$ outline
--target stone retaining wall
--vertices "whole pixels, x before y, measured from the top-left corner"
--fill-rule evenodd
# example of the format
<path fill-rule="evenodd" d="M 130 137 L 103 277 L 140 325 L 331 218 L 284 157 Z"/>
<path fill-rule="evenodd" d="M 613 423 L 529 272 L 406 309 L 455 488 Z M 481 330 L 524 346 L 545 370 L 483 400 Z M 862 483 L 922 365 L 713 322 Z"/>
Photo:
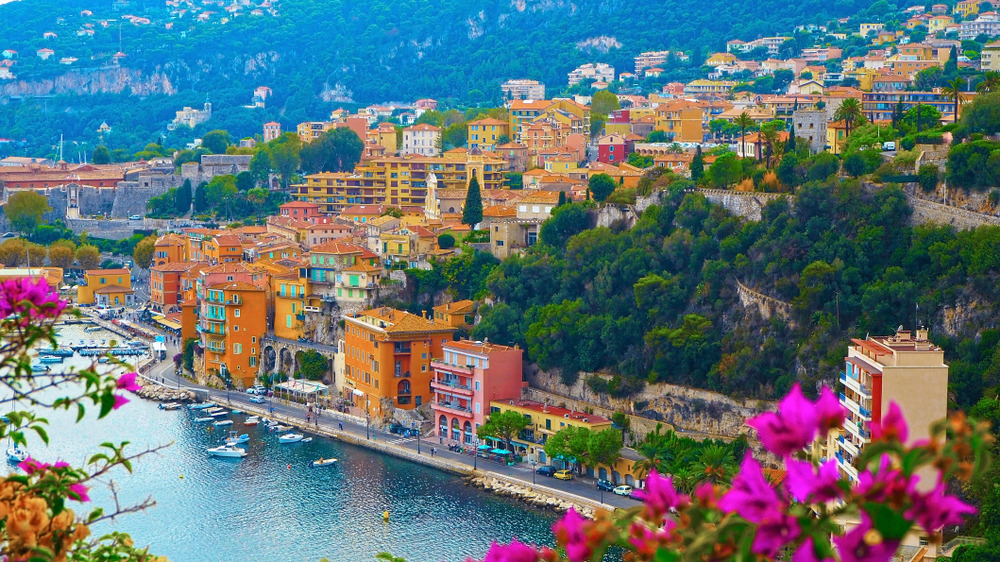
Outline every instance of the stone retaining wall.
<path fill-rule="evenodd" d="M 908 201 L 913 211 L 910 221 L 915 225 L 931 223 L 935 224 L 952 225 L 958 230 L 974 229 L 979 226 L 988 225 L 1000 226 L 1000 217 L 978 213 L 909 196 Z"/>

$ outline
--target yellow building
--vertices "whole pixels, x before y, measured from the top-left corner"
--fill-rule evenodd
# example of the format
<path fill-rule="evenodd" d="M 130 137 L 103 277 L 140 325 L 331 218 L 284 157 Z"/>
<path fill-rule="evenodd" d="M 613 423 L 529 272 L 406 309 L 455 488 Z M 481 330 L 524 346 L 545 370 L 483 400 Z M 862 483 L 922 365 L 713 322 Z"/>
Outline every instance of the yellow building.
<path fill-rule="evenodd" d="M 307 143 L 318 138 L 325 132 L 333 129 L 337 126 L 336 122 L 331 121 L 329 122 L 306 122 L 298 124 L 296 132 L 302 142 Z"/>
<path fill-rule="evenodd" d="M 510 102 L 508 109 L 509 123 L 509 130 L 513 132 L 515 136 L 511 139 L 520 143 L 522 127 L 536 120 L 553 102 L 548 100 L 516 100 Z"/>
<path fill-rule="evenodd" d="M 980 0 L 961 0 L 954 6 L 954 13 L 960 15 L 964 18 L 968 18 L 969 16 L 978 14 L 979 10 Z"/>
<path fill-rule="evenodd" d="M 297 269 L 286 273 L 271 276 L 271 291 L 274 302 L 274 333 L 276 337 L 296 340 L 304 335 L 302 330 L 305 318 L 305 314 L 309 305 L 309 284 L 307 278 L 300 278 Z"/>
<path fill-rule="evenodd" d="M 475 301 L 469 300 L 462 300 L 437 306 L 433 308 L 433 318 L 434 322 L 457 328 L 463 325 L 471 324 L 470 320 L 475 308 Z"/>
<path fill-rule="evenodd" d="M 555 173 L 568 174 L 579 169 L 579 165 L 575 159 L 567 157 L 558 157 L 556 158 L 547 159 L 545 163 L 545 170 L 548 172 Z"/>
<path fill-rule="evenodd" d="M 692 100 L 678 99 L 659 105 L 656 112 L 655 130 L 665 131 L 669 142 L 703 142 L 704 138 L 703 115 L 704 111 L 701 103 Z"/>
<path fill-rule="evenodd" d="M 510 142 L 510 126 L 507 122 L 491 118 L 485 118 L 467 123 L 468 133 L 468 146 L 471 148 L 478 148 L 485 151 L 494 151 L 497 145 Z"/>
<path fill-rule="evenodd" d="M 351 205 L 424 206 L 429 189 L 428 182 L 431 173 L 436 178 L 436 189 L 467 189 L 472 177 L 476 177 L 482 189 L 503 189 L 505 180 L 506 162 L 501 158 L 476 148 L 471 150 L 455 149 L 437 157 L 415 155 L 391 156 L 376 158 L 358 165 L 352 173 L 336 173 L 324 172 L 306 176 L 306 183 L 293 185 L 294 194 L 299 200 L 319 204 L 323 213 L 338 213 Z"/>
<path fill-rule="evenodd" d="M 951 25 L 956 22 L 953 17 L 946 15 L 937 15 L 930 18 L 929 23 L 929 31 L 932 33 L 945 30 L 947 26 Z"/>
<path fill-rule="evenodd" d="M 187 261 L 189 255 L 187 251 L 188 241 L 185 237 L 172 233 L 159 237 L 155 243 L 153 265 L 155 266 L 178 262 Z M 202 261 L 192 256 L 192 261 Z M 136 264 L 145 267 L 149 264 Z"/>
<path fill-rule="evenodd" d="M 26 268 L 0 268 L 0 282 L 8 279 L 29 278 L 35 282 L 41 278 L 45 279 L 51 287 L 58 289 L 62 286 L 64 279 L 64 273 L 62 268 L 56 267 Z"/>
<path fill-rule="evenodd" d="M 718 67 L 722 65 L 733 64 L 739 60 L 734 54 L 720 52 L 714 54 L 705 61 L 706 66 Z"/>
<path fill-rule="evenodd" d="M 106 270 L 87 270 L 84 275 L 84 282 L 77 287 L 77 302 L 81 305 L 93 305 L 113 307 L 131 305 L 134 301 L 134 295 L 131 285 L 130 271 L 126 269 L 108 269 Z"/>
<path fill-rule="evenodd" d="M 391 154 L 397 152 L 397 132 L 395 126 L 387 122 L 381 122 L 376 129 L 369 130 L 367 134 L 367 142 L 384 148 L 387 153 Z"/>
<path fill-rule="evenodd" d="M 828 124 L 827 129 L 827 151 L 836 154 L 840 154 L 846 141 L 846 134 L 847 130 L 843 120 Z"/>
<path fill-rule="evenodd" d="M 859 32 L 862 37 L 866 37 L 870 34 L 880 32 L 884 27 L 884 23 L 861 23 L 860 26 Z"/>

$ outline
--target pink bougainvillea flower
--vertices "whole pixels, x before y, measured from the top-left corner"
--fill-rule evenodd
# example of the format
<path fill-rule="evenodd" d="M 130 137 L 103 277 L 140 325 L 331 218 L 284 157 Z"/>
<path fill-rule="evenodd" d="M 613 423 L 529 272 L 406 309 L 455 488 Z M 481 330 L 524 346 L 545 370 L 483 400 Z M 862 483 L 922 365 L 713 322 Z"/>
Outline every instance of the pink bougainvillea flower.
<path fill-rule="evenodd" d="M 798 522 L 795 517 L 775 511 L 771 519 L 766 520 L 759 525 L 752 546 L 753 552 L 772 558 L 776 557 L 779 550 L 796 539 L 801 531 Z"/>
<path fill-rule="evenodd" d="M 781 513 L 785 505 L 775 489 L 770 485 L 764 476 L 760 466 L 753 458 L 751 452 L 747 451 L 738 474 L 734 477 L 731 489 L 722 496 L 718 503 L 719 508 L 726 512 L 734 512 L 751 522 L 760 524 L 769 519 L 776 519 Z"/>
<path fill-rule="evenodd" d="M 804 540 L 800 546 L 795 552 L 792 557 L 792 562 L 834 562 L 833 558 L 820 559 L 816 556 L 813 538 L 809 537 Z"/>
<path fill-rule="evenodd" d="M 833 536 L 833 541 L 836 546 L 842 562 L 887 562 L 893 558 L 900 541 L 896 540 L 884 540 L 878 532 L 868 533 L 873 530 L 870 517 L 862 510 L 861 515 L 861 523 L 843 536 Z"/>
<path fill-rule="evenodd" d="M 52 468 L 56 469 L 63 468 L 69 468 L 70 464 L 64 461 L 58 461 L 52 465 Z"/>
<path fill-rule="evenodd" d="M 582 562 L 591 556 L 592 551 L 588 544 L 586 528 L 589 522 L 574 509 L 570 508 L 561 519 L 553 525 L 553 531 L 558 543 L 565 547 L 568 558 L 573 562 Z"/>
<path fill-rule="evenodd" d="M 69 486 L 70 498 L 81 502 L 89 502 L 90 500 L 88 493 L 89 489 L 81 483 L 76 483 Z"/>
<path fill-rule="evenodd" d="M 887 413 L 883 415 L 881 421 L 870 423 L 872 440 L 890 440 L 895 439 L 903 443 L 907 442 L 908 434 L 908 428 L 900 407 L 893 401 L 891 400 Z"/>
<path fill-rule="evenodd" d="M 913 506 L 904 515 L 911 520 L 915 520 L 928 532 L 937 532 L 947 525 L 960 525 L 963 521 L 963 514 L 971 514 L 977 512 L 975 508 L 963 502 L 955 496 L 946 495 L 944 483 L 939 482 L 936 487 L 926 494 L 916 493 L 913 497 Z"/>
<path fill-rule="evenodd" d="M 759 439 L 766 449 L 777 455 L 785 457 L 804 448 L 812 442 L 816 434 L 818 421 L 815 406 L 802 394 L 800 386 L 797 382 L 788 394 L 779 403 L 778 413 L 768 412 L 747 420 L 747 424 L 757 430 Z"/>
<path fill-rule="evenodd" d="M 696 487 L 694 491 L 694 496 L 698 501 L 702 508 L 711 509 L 716 507 L 718 498 L 716 494 L 716 488 L 711 482 L 703 482 Z"/>
<path fill-rule="evenodd" d="M 647 558 L 652 559 L 661 546 L 668 544 L 673 540 L 672 530 L 676 528 L 677 524 L 672 520 L 668 519 L 663 526 L 659 527 L 654 531 L 648 527 L 638 522 L 633 522 L 629 528 L 629 542 L 636 550 L 639 555 Z"/>
<path fill-rule="evenodd" d="M 788 459 L 786 462 L 787 476 L 785 483 L 788 490 L 795 499 L 803 503 L 811 499 L 816 502 L 825 502 L 838 499 L 844 494 L 837 484 L 841 480 L 836 460 L 831 460 L 821 464 L 817 472 L 811 462 Z"/>
<path fill-rule="evenodd" d="M 825 435 L 829 430 L 842 427 L 846 417 L 846 409 L 840 404 L 839 399 L 833 391 L 828 387 L 823 386 L 818 399 L 815 404 L 815 409 L 818 422 L 818 429 L 821 435 Z"/>
<path fill-rule="evenodd" d="M 16 466 L 29 475 L 31 475 L 37 472 L 43 472 L 51 468 L 51 465 L 35 460 L 29 456 L 23 461 Z"/>
<path fill-rule="evenodd" d="M 116 410 L 130 402 L 131 401 L 121 395 L 115 394 L 114 397 L 114 402 L 113 409 Z"/>
<path fill-rule="evenodd" d="M 117 379 L 116 385 L 118 389 L 126 390 L 132 392 L 137 392 L 142 389 L 142 386 L 136 383 L 137 373 L 133 372 L 130 373 L 126 373 Z"/>
<path fill-rule="evenodd" d="M 916 475 L 906 476 L 901 470 L 892 468 L 892 458 L 884 453 L 880 458 L 879 465 L 875 471 L 867 469 L 859 473 L 858 482 L 853 491 L 867 501 L 882 502 L 887 500 L 894 505 L 898 506 L 915 494 L 916 484 L 919 479 Z"/>
<path fill-rule="evenodd" d="M 482 562 L 536 562 L 539 557 L 539 552 L 534 548 L 518 541 L 514 538 L 509 545 L 501 545 L 494 541 Z"/>
<path fill-rule="evenodd" d="M 672 476 L 663 477 L 653 469 L 648 476 L 645 489 L 636 490 L 637 495 L 644 501 L 647 517 L 651 520 L 658 519 L 670 511 L 689 501 L 688 496 L 678 493 L 672 484 Z"/>
<path fill-rule="evenodd" d="M 12 314 L 22 315 L 31 309 L 31 314 L 23 317 L 22 321 L 26 322 L 31 319 L 55 318 L 66 309 L 66 302 L 60 299 L 57 293 L 44 278 L 33 281 L 29 278 L 20 278 L 18 279 L 8 279 L 0 284 L 0 315 L 6 317 Z"/>

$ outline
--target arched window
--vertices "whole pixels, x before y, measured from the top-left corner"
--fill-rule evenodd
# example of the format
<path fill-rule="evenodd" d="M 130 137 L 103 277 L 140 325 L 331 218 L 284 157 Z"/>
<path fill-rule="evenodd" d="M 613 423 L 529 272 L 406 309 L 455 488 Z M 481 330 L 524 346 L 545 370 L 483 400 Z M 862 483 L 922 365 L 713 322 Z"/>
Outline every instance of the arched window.
<path fill-rule="evenodd" d="M 600 468 L 599 471 L 599 478 L 605 480 L 607 480 L 607 470 L 604 468 Z"/>
<path fill-rule="evenodd" d="M 402 396 L 409 396 L 411 393 L 411 388 L 410 381 L 404 378 L 398 385 L 397 395 Z"/>
<path fill-rule="evenodd" d="M 472 425 L 470 421 L 465 421 L 464 426 L 464 442 L 467 444 L 473 444 L 473 438 Z"/>
<path fill-rule="evenodd" d="M 626 484 L 630 486 L 633 486 L 635 482 L 633 477 L 631 474 L 627 474 L 625 480 Z"/>
<path fill-rule="evenodd" d="M 460 422 L 457 418 L 453 418 L 452 423 L 452 439 L 456 441 L 460 441 L 461 439 L 460 426 Z"/>
<path fill-rule="evenodd" d="M 438 436 L 447 438 L 448 434 L 448 424 L 446 415 L 441 415 L 439 419 L 439 429 Z"/>

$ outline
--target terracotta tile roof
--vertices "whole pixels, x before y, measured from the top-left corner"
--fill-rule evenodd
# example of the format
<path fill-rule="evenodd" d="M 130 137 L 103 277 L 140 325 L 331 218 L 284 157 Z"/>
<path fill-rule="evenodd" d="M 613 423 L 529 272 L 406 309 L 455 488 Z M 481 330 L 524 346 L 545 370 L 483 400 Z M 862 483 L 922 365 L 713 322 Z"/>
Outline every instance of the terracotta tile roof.
<path fill-rule="evenodd" d="M 490 206 L 483 209 L 483 217 L 492 217 L 496 218 L 516 216 L 516 209 L 504 206 Z"/>
<path fill-rule="evenodd" d="M 222 282 L 209 285 L 208 288 L 216 290 L 220 289 L 228 291 L 232 290 L 241 291 L 263 291 L 265 290 L 252 284 L 240 281 L 234 282 Z"/>
<path fill-rule="evenodd" d="M 214 237 L 215 243 L 219 246 L 241 246 L 241 242 L 238 236 L 234 235 L 221 235 Z"/>
<path fill-rule="evenodd" d="M 516 348 L 504 345 L 500 345 L 488 342 L 478 342 L 470 340 L 461 340 L 447 343 L 443 346 L 452 349 L 457 349 L 482 354 L 488 355 L 493 352 L 499 352 L 515 350 Z"/>
<path fill-rule="evenodd" d="M 487 117 L 485 118 L 470 122 L 469 125 L 501 125 L 505 126 L 509 123 L 496 119 Z"/>
<path fill-rule="evenodd" d="M 225 273 L 248 273 L 256 271 L 257 269 L 241 262 L 227 262 L 208 267 L 202 270 L 202 274 Z"/>
<path fill-rule="evenodd" d="M 342 268 L 343 271 L 358 271 L 367 273 L 378 272 L 382 272 L 382 267 L 378 266 L 370 265 L 361 261 L 356 264 Z"/>
<path fill-rule="evenodd" d="M 125 292 L 130 293 L 134 290 L 118 285 L 107 285 L 94 291 L 95 294 L 101 294 L 118 293 Z"/>
<path fill-rule="evenodd" d="M 375 215 L 380 216 L 385 210 L 384 205 L 355 205 L 344 209 L 341 213 L 341 216 L 348 215 L 363 215 L 368 216 Z"/>
<path fill-rule="evenodd" d="M 364 251 L 364 249 L 356 245 L 333 241 L 324 243 L 311 248 L 311 253 L 335 254 L 339 255 L 360 253 Z"/>
<path fill-rule="evenodd" d="M 116 269 L 106 269 L 86 270 L 86 275 L 130 275 L 129 270 L 122 268 Z"/>
<path fill-rule="evenodd" d="M 408 130 L 417 131 L 440 131 L 440 128 L 429 124 L 424 123 L 422 124 L 415 125 L 405 128 L 404 131 Z"/>
<path fill-rule="evenodd" d="M 551 414 L 557 417 L 561 417 L 592 424 L 605 424 L 610 423 L 610 419 L 580 411 L 576 411 L 551 405 L 525 400 L 513 400 L 513 406 L 538 412 Z"/>
<path fill-rule="evenodd" d="M 433 310 L 443 312 L 454 314 L 463 314 L 471 312 L 475 305 L 475 301 L 466 299 L 433 307 Z"/>
<path fill-rule="evenodd" d="M 204 262 L 172 262 L 169 263 L 158 265 L 151 268 L 151 270 L 161 272 L 184 272 L 200 265 L 204 265 Z"/>
<path fill-rule="evenodd" d="M 372 309 L 362 312 L 359 316 L 367 316 L 385 324 L 379 327 L 389 334 L 424 333 L 432 333 L 453 332 L 454 328 L 447 327 L 424 318 L 420 316 L 386 307 Z"/>

